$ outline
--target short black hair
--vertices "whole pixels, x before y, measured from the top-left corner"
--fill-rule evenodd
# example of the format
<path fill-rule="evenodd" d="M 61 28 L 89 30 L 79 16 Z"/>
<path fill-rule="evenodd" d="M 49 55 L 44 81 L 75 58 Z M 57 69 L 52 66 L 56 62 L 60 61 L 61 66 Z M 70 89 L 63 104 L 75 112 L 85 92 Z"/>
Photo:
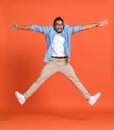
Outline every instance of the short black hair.
<path fill-rule="evenodd" d="M 64 25 L 64 20 L 59 16 L 60 17 L 56 17 L 53 22 L 53 25 L 55 25 L 56 21 L 60 21 L 59 20 L 63 22 Z"/>

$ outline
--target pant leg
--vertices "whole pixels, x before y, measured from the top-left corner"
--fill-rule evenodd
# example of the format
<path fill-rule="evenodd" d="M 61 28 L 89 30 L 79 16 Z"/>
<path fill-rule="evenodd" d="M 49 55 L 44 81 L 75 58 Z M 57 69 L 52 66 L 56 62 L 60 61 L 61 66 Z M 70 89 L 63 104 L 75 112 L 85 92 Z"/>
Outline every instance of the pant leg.
<path fill-rule="evenodd" d="M 89 93 L 80 81 L 76 75 L 71 65 L 69 63 L 61 69 L 60 72 L 65 75 L 68 79 L 70 79 L 73 83 L 78 89 L 81 93 L 86 99 L 89 99 L 90 95 Z"/>
<path fill-rule="evenodd" d="M 51 76 L 58 71 L 58 67 L 56 65 L 55 66 L 51 60 L 50 62 L 45 65 L 41 72 L 40 76 L 38 78 L 30 87 L 24 94 L 25 98 L 27 98 L 31 96 L 45 81 Z"/>

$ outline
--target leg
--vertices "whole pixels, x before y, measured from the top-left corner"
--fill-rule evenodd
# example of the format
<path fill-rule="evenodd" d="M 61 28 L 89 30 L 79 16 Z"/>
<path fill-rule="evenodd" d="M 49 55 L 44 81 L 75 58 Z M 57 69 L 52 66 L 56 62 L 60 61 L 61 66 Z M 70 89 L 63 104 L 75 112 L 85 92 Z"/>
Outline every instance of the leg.
<path fill-rule="evenodd" d="M 31 86 L 24 94 L 24 96 L 26 99 L 32 95 L 46 80 L 55 73 L 57 72 L 57 68 L 54 66 L 52 66 L 54 65 L 50 63 L 52 62 L 48 63 L 47 63 L 42 70 L 40 76 L 39 77 Z"/>
<path fill-rule="evenodd" d="M 69 63 L 59 71 L 63 74 L 73 82 L 73 83 L 78 89 L 86 99 L 89 99 L 91 95 L 89 93 L 82 84 L 76 75 L 73 69 Z"/>

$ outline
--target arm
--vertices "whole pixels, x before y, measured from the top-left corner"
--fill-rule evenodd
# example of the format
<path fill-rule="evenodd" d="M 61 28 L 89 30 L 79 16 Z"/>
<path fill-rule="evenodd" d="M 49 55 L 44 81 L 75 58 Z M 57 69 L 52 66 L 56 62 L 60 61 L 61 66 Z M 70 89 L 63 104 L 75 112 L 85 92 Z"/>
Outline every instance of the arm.
<path fill-rule="evenodd" d="M 18 29 L 22 30 L 26 30 L 39 32 L 45 34 L 48 32 L 49 28 L 51 28 L 51 26 L 39 26 L 35 25 L 25 26 L 27 25 L 23 26 L 19 26 L 16 24 L 11 24 L 10 27 L 12 30 Z"/>
<path fill-rule="evenodd" d="M 101 21 L 96 23 L 86 25 L 82 25 L 82 31 L 89 29 L 91 29 L 97 27 L 104 26 L 109 22 L 107 20 L 103 20 L 105 21 Z"/>
<path fill-rule="evenodd" d="M 12 24 L 11 23 L 10 28 L 14 30 L 14 29 L 27 30 L 31 30 L 31 26 L 19 26 L 16 24 Z"/>

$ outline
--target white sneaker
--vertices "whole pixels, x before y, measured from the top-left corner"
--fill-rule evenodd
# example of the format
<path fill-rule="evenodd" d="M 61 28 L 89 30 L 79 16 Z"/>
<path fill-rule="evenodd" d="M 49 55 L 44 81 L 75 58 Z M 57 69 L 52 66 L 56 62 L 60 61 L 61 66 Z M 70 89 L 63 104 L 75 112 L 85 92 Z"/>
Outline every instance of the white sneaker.
<path fill-rule="evenodd" d="M 17 90 L 15 93 L 15 95 L 20 104 L 23 105 L 25 103 L 26 99 L 24 96 L 25 95 L 20 94 Z"/>
<path fill-rule="evenodd" d="M 101 94 L 99 91 L 96 95 L 90 97 L 89 99 L 89 103 L 92 107 L 96 102 L 99 98 L 100 98 Z"/>

